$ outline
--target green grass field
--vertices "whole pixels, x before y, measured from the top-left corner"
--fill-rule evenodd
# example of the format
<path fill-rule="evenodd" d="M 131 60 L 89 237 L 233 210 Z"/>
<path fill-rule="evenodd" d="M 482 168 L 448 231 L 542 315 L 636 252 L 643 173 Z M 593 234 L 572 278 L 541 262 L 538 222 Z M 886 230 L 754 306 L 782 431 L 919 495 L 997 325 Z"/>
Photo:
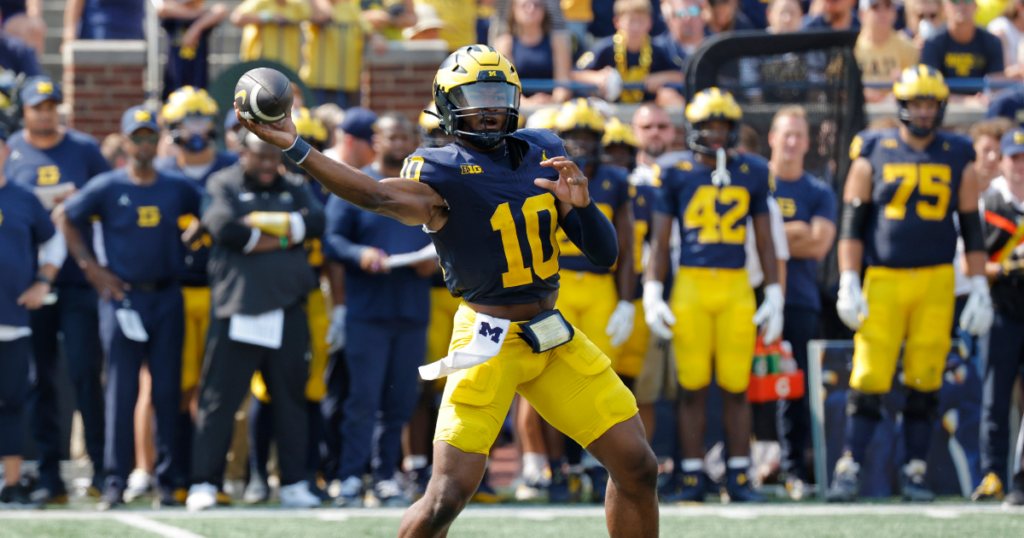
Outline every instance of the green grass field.
<path fill-rule="evenodd" d="M 808 503 L 799 505 L 786 503 L 755 507 L 723 506 L 719 505 L 662 507 L 661 537 L 722 537 L 792 538 L 799 537 L 844 538 L 965 537 L 1024 537 L 1024 510 L 1004 510 L 997 504 L 969 505 L 951 502 L 932 505 L 870 504 L 842 506 Z M 90 537 L 190 538 L 395 537 L 402 511 L 398 509 L 329 509 L 310 511 L 238 508 L 221 509 L 195 514 L 179 509 L 157 511 L 133 508 L 103 513 L 77 508 L 66 510 L 0 512 L 0 538 L 80 538 Z M 529 508 L 516 506 L 468 509 L 451 528 L 449 538 L 496 537 L 560 538 L 608 536 L 601 508 Z"/>

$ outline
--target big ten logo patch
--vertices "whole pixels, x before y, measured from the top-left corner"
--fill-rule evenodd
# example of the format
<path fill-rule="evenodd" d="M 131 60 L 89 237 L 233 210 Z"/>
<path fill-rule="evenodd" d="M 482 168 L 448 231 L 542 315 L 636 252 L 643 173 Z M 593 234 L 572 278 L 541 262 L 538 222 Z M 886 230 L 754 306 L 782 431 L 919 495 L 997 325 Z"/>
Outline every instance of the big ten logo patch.
<path fill-rule="evenodd" d="M 461 173 L 462 175 L 471 174 L 478 174 L 482 173 L 482 167 L 478 165 L 470 165 L 464 164 L 460 165 Z"/>
<path fill-rule="evenodd" d="M 138 227 L 155 227 L 159 225 L 161 216 L 160 211 L 158 206 L 141 206 L 137 208 L 138 214 Z"/>
<path fill-rule="evenodd" d="M 42 186 L 56 185 L 60 180 L 60 169 L 55 165 L 48 165 L 48 166 L 37 167 L 37 185 Z"/>

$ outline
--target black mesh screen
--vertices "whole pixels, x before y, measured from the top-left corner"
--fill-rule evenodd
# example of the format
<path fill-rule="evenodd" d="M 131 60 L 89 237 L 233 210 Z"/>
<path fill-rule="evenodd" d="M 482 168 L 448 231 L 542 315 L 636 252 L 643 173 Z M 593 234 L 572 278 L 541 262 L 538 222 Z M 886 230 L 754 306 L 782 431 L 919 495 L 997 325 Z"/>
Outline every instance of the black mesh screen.
<path fill-rule="evenodd" d="M 865 125 L 864 105 L 861 74 L 853 55 L 857 32 L 820 31 L 775 35 L 759 32 L 735 32 L 712 37 L 693 55 L 686 68 L 686 90 L 688 100 L 700 90 L 713 86 L 729 90 L 743 109 L 743 122 L 756 130 L 760 138 L 762 155 L 769 157 L 767 137 L 773 115 L 784 106 L 800 103 L 807 111 L 812 145 L 805 161 L 806 170 L 831 185 L 840 197 L 850 163 L 848 150 L 851 140 Z M 821 265 L 823 283 L 832 284 L 837 278 L 834 253 Z"/>

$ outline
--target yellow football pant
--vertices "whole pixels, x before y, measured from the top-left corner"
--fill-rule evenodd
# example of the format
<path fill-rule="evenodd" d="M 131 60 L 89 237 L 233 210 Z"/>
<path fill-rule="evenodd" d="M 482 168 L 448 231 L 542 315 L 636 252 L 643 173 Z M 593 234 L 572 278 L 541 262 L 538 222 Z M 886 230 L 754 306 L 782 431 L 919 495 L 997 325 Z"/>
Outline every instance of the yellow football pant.
<path fill-rule="evenodd" d="M 714 364 L 717 383 L 723 389 L 732 393 L 743 393 L 748 387 L 755 345 L 757 329 L 752 320 L 756 309 L 755 297 L 744 269 L 715 269 L 684 267 L 679 270 L 674 286 L 671 306 L 677 321 L 673 327 L 673 338 L 679 383 L 686 390 L 697 390 L 709 386 L 712 378 L 712 364 Z"/>
<path fill-rule="evenodd" d="M 899 269 L 880 267 L 869 267 L 865 272 L 864 291 L 868 307 L 868 316 L 854 337 L 855 349 L 850 383 L 851 387 L 867 394 L 880 394 L 889 392 L 904 339 L 903 366 L 906 387 L 922 392 L 931 392 L 940 389 L 946 361 L 951 345 L 951 332 L 955 307 L 954 272 L 952 264 L 912 269 Z"/>
<path fill-rule="evenodd" d="M 487 454 L 498 434 L 516 392 L 526 398 L 546 421 L 584 447 L 596 440 L 614 425 L 623 422 L 636 414 L 638 410 L 634 397 L 611 368 L 610 360 L 578 329 L 570 342 L 544 353 L 534 354 L 527 342 L 520 337 L 520 323 L 513 323 L 498 355 L 484 363 L 448 376 L 435 432 L 435 441 L 443 441 L 465 452 Z M 464 347 L 472 340 L 476 313 L 463 303 L 456 314 L 450 351 Z"/>
<path fill-rule="evenodd" d="M 183 392 L 198 385 L 204 357 L 206 340 L 209 322 L 211 296 L 209 287 L 182 287 L 185 317 L 185 326 L 182 356 L 182 369 L 181 388 Z"/>
<path fill-rule="evenodd" d="M 610 338 L 606 333 L 608 323 L 617 305 L 618 293 L 613 274 L 601 274 L 568 270 L 562 269 L 560 273 L 560 284 L 557 308 L 568 322 L 581 330 L 612 362 L 613 371 L 625 375 L 630 375 L 622 371 L 619 359 L 621 348 L 612 348 Z"/>

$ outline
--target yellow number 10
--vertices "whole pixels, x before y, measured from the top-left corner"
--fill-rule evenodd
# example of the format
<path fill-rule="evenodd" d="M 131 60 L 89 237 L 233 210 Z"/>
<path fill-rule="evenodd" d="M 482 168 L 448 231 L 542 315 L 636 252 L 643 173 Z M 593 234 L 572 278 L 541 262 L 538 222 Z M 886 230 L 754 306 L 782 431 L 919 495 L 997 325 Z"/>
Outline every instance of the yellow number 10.
<path fill-rule="evenodd" d="M 525 265 L 513 215 L 507 202 L 498 206 L 490 220 L 492 230 L 500 232 L 508 269 L 502 276 L 503 286 L 507 288 L 533 283 L 533 272 L 541 279 L 545 279 L 557 273 L 559 268 L 558 263 L 559 250 L 555 237 L 557 226 L 557 215 L 553 197 L 550 193 L 529 197 L 521 207 L 525 220 L 527 237 L 533 262 L 533 271 Z M 540 215 L 541 211 L 547 211 L 550 219 L 550 235 L 548 242 L 552 249 L 552 256 L 545 262 L 543 252 L 544 244 L 540 234 Z"/>
<path fill-rule="evenodd" d="M 883 165 L 883 182 L 890 183 L 900 180 L 899 184 L 889 203 L 885 207 L 885 218 L 892 220 L 901 220 L 905 218 L 907 204 L 915 189 L 923 196 L 933 196 L 937 199 L 932 203 L 922 200 L 918 201 L 915 208 L 919 217 L 924 220 L 941 220 L 945 217 L 951 197 L 951 172 L 948 165 L 931 163 L 916 164 L 912 163 L 891 163 Z"/>

